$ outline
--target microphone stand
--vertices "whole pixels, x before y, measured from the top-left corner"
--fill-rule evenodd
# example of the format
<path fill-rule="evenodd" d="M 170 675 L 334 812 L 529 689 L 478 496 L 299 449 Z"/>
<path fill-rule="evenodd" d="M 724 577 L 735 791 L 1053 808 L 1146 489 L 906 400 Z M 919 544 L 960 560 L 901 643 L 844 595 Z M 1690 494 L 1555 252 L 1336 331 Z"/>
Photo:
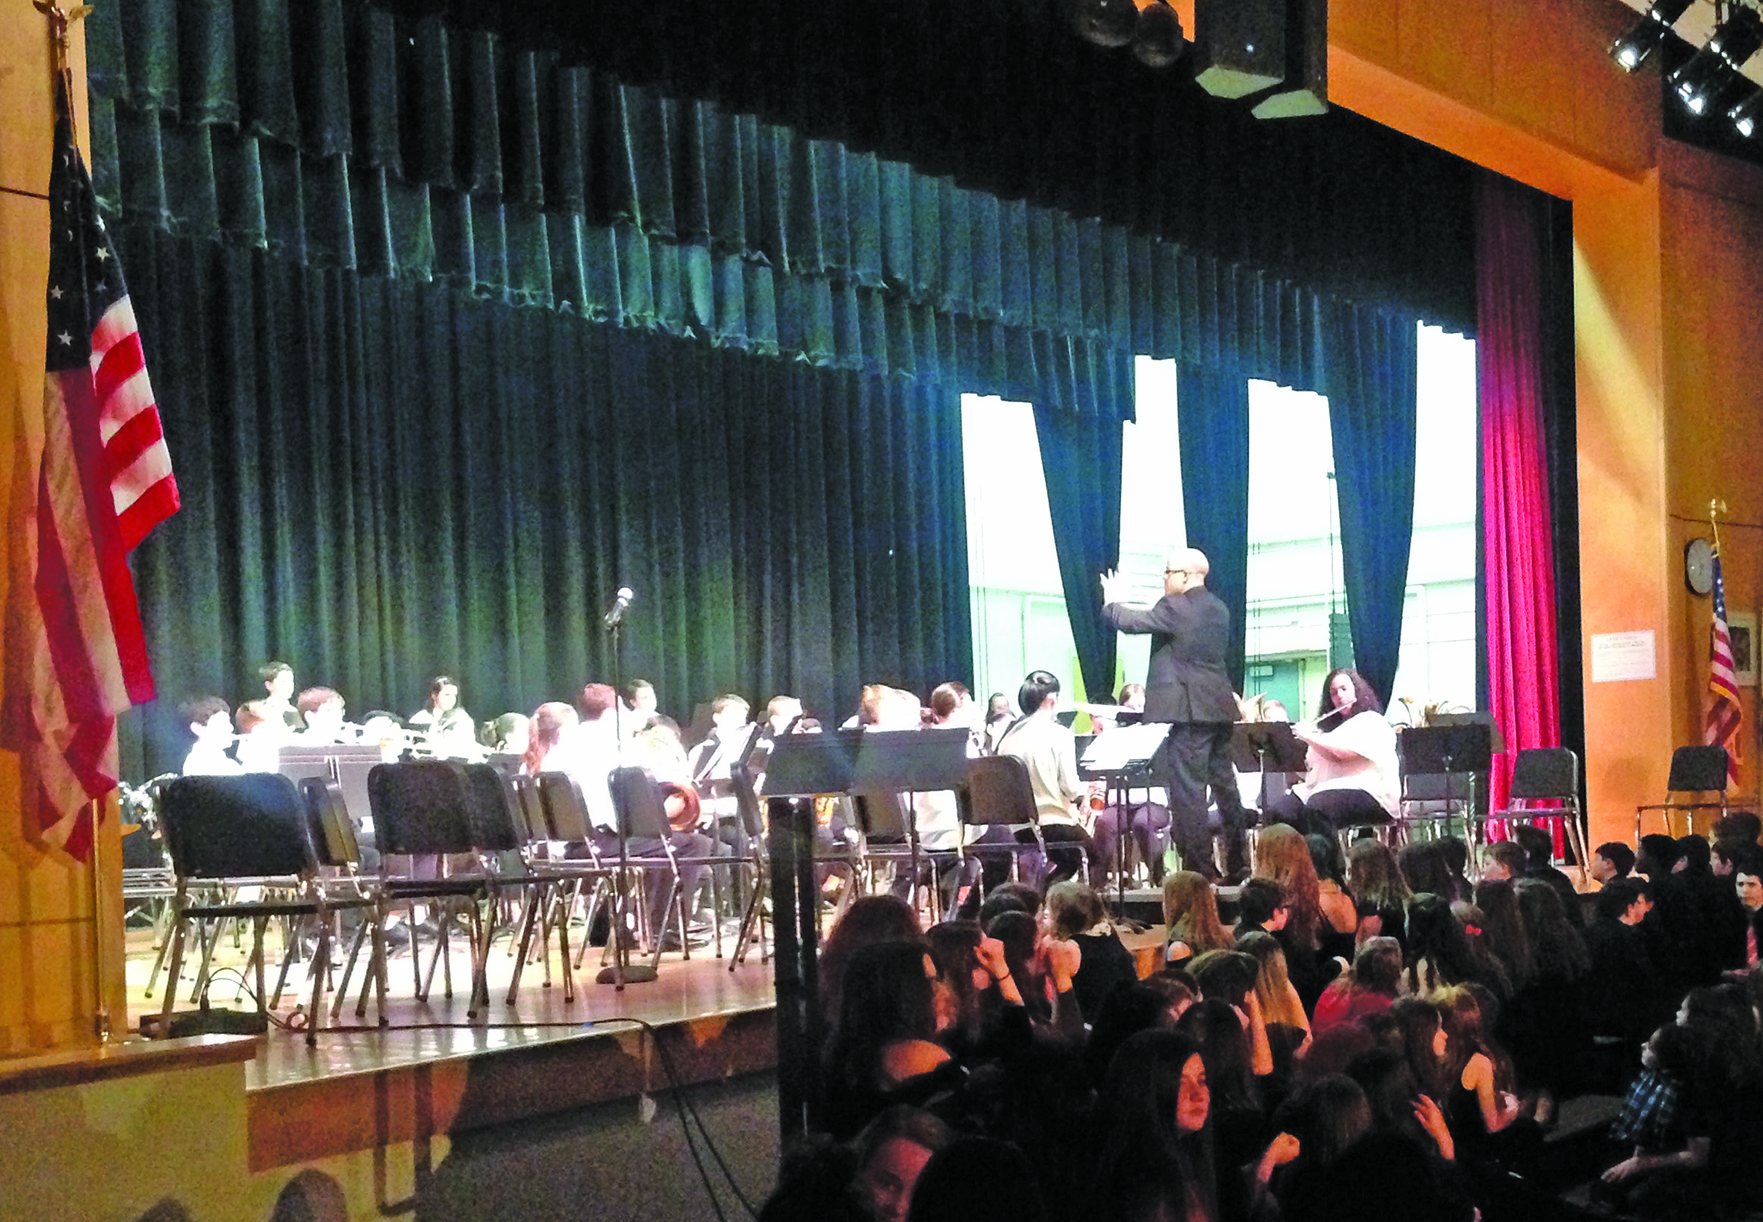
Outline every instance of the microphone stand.
<path fill-rule="evenodd" d="M 615 800 L 614 807 L 619 837 L 619 878 L 616 892 L 619 897 L 617 919 L 612 924 L 610 935 L 614 940 L 613 963 L 599 972 L 595 980 L 601 984 L 612 983 L 617 991 L 622 991 L 627 983 L 648 983 L 657 979 L 657 969 L 650 964 L 633 964 L 629 962 L 629 936 L 626 918 L 629 901 L 628 829 L 624 812 Z M 622 619 L 621 615 L 604 625 L 610 634 L 614 696 L 615 770 L 623 767 L 622 703 L 623 699 L 621 635 Z M 662 938 L 665 931 L 651 930 L 651 937 Z"/>

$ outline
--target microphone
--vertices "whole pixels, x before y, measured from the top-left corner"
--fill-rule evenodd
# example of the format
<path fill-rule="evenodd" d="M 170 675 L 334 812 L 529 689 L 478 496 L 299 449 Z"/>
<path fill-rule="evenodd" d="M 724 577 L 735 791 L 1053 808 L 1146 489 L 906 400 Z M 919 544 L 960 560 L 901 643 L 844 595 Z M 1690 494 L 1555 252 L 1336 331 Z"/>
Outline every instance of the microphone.
<path fill-rule="evenodd" d="M 630 605 L 634 597 L 632 589 L 628 587 L 621 587 L 616 593 L 615 600 L 612 606 L 603 618 L 603 625 L 608 628 L 615 628 L 621 624 L 625 612 Z"/>

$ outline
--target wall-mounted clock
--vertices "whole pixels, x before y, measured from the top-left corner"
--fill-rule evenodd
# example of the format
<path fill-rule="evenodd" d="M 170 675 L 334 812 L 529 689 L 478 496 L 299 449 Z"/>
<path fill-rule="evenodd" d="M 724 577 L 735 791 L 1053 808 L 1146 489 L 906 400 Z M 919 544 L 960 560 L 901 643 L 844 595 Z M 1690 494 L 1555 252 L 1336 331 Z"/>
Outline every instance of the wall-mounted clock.
<path fill-rule="evenodd" d="M 1707 596 L 1713 589 L 1714 576 L 1713 572 L 1714 554 L 1709 540 L 1699 537 L 1690 539 L 1684 549 L 1684 581 L 1690 591 L 1701 596 Z"/>

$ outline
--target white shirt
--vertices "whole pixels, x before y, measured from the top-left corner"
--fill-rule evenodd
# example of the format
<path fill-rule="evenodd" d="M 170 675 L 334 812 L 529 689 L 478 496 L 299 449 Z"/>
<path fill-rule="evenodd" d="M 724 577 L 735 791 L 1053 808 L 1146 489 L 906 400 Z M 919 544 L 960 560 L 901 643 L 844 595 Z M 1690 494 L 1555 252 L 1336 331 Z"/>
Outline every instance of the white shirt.
<path fill-rule="evenodd" d="M 245 767 L 238 761 L 227 755 L 223 747 L 198 740 L 187 755 L 182 768 L 182 774 L 186 776 L 208 775 L 214 776 L 239 775 L 246 771 Z"/>
<path fill-rule="evenodd" d="M 1333 749 L 1350 753 L 1346 759 L 1335 759 L 1313 748 L 1308 753 L 1309 768 L 1302 796 L 1332 790 L 1357 789 L 1368 793 L 1394 817 L 1399 813 L 1399 777 L 1394 729 L 1380 713 L 1364 711 L 1347 718 L 1339 727 L 1318 735 L 1322 742 Z"/>
<path fill-rule="evenodd" d="M 1020 758 L 1027 766 L 1041 824 L 1076 825 L 1073 805 L 1085 792 L 1078 775 L 1074 736 L 1071 730 L 1059 724 L 1052 711 L 1039 711 L 1017 723 L 1000 741 L 997 753 Z"/>

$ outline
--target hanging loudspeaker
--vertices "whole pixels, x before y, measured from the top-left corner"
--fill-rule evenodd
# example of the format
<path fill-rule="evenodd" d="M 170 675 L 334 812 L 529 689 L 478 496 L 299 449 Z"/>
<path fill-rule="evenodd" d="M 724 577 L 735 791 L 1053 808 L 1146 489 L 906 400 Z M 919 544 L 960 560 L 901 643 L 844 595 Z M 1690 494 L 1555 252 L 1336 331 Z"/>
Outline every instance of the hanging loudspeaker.
<path fill-rule="evenodd" d="M 1328 0 L 1287 0 L 1284 86 L 1261 101 L 1252 111 L 1255 117 L 1267 119 L 1321 114 L 1327 112 L 1327 30 Z"/>
<path fill-rule="evenodd" d="M 1196 57 L 1196 81 L 1208 92 L 1221 98 L 1237 98 L 1277 84 L 1285 78 L 1286 34 L 1285 4 L 1280 0 L 1196 0 L 1194 42 Z"/>

